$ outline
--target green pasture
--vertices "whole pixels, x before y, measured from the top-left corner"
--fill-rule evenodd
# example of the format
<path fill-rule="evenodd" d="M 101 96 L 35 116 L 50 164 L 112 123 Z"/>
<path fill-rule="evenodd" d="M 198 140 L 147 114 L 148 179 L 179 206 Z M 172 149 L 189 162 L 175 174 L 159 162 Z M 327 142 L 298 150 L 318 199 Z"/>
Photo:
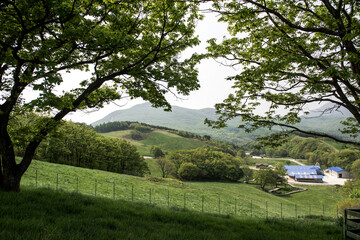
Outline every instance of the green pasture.
<path fill-rule="evenodd" d="M 145 140 L 137 141 L 124 137 L 130 134 L 131 130 L 126 130 L 122 131 L 117 131 L 106 133 L 101 134 L 107 137 L 123 138 L 129 141 L 136 146 L 138 151 L 145 156 L 151 156 L 149 149 L 152 146 L 157 146 L 161 148 L 165 152 L 174 151 L 172 150 L 193 149 L 206 146 L 205 142 L 200 141 L 190 138 L 185 138 L 162 130 L 158 130 L 147 133 L 148 136 Z"/>
<path fill-rule="evenodd" d="M 196 240 L 202 239 L 213 240 L 217 239 L 272 240 L 290 239 L 295 240 L 310 239 L 325 240 L 342 239 L 341 227 L 332 220 L 326 217 L 298 219 L 288 219 L 284 220 L 271 218 L 241 217 L 221 216 L 214 214 L 202 214 L 181 209 L 158 208 L 152 204 L 134 203 L 127 201 L 100 198 L 74 193 L 44 189 L 35 189 L 23 186 L 21 193 L 5 192 L 0 192 L 0 239 L 22 240 L 26 239 L 31 240 L 45 239 L 54 240 L 70 239 L 77 240 L 128 239 L 153 240 L 157 239 Z"/>
<path fill-rule="evenodd" d="M 337 217 L 336 203 L 342 199 L 334 186 L 313 186 L 307 191 L 284 197 L 275 196 L 260 190 L 257 185 L 250 184 L 219 182 L 181 182 L 175 179 L 163 179 L 152 174 L 146 177 L 137 177 L 128 175 L 111 173 L 103 171 L 86 169 L 38 161 L 34 161 L 22 179 L 22 187 L 55 189 L 68 192 L 76 192 L 99 197 L 152 204 L 160 207 L 182 209 L 205 213 L 235 216 L 254 216 L 262 218 L 303 218 L 309 216 Z"/>

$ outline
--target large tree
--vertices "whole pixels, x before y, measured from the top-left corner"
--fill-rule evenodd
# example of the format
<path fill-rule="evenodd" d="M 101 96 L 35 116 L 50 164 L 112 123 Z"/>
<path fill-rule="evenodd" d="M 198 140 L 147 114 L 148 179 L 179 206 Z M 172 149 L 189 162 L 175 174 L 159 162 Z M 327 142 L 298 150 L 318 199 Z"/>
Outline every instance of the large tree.
<path fill-rule="evenodd" d="M 171 108 L 164 95 L 168 92 L 175 94 L 187 94 L 198 87 L 196 64 L 199 59 L 194 55 L 186 59 L 179 56 L 185 49 L 198 44 L 199 40 L 194 35 L 195 24 L 199 17 L 196 4 L 183 1 L 151 0 L 6 0 L 0 2 L 0 90 L 1 94 L 0 107 L 0 189 L 19 191 L 21 178 L 31 163 L 35 150 L 50 131 L 52 131 L 67 114 L 78 109 L 98 108 L 111 101 L 118 100 L 125 96 L 133 98 L 140 97 L 150 102 L 156 107 Z M 19 105 L 23 109 L 30 109 L 40 112 L 47 112 L 40 121 L 35 121 L 29 128 L 32 135 L 27 141 L 23 159 L 17 164 L 15 160 L 13 138 L 8 131 L 9 119 L 16 114 Z M 78 84 L 63 78 L 63 73 L 75 70 L 89 71 L 92 75 Z M 31 101 L 24 99 L 24 92 L 32 92 L 37 94 Z"/>
<path fill-rule="evenodd" d="M 218 127 L 224 127 L 227 121 L 240 116 L 243 122 L 239 126 L 250 131 L 263 127 L 281 126 L 284 130 L 272 136 L 272 140 L 293 132 L 300 132 L 313 135 L 329 137 L 341 142 L 359 144 L 356 138 L 360 131 L 360 1 L 356 0 L 322 0 L 316 1 L 306 0 L 234 0 L 232 1 L 214 1 L 214 11 L 220 12 L 220 20 L 227 23 L 229 31 L 233 36 L 224 40 L 220 43 L 213 39 L 209 41 L 209 54 L 213 57 L 221 59 L 223 63 L 239 69 L 239 74 L 227 78 L 234 82 L 234 93 L 229 95 L 222 103 L 216 105 L 216 109 L 221 116 L 215 121 L 207 121 L 212 125 Z M 343 122 L 342 136 L 335 136 L 324 133 L 300 129 L 296 124 L 301 121 L 301 116 L 306 113 L 307 106 L 314 103 L 330 103 L 332 107 L 327 108 L 323 113 L 334 111 L 341 107 L 346 108 L 353 116 Z"/>

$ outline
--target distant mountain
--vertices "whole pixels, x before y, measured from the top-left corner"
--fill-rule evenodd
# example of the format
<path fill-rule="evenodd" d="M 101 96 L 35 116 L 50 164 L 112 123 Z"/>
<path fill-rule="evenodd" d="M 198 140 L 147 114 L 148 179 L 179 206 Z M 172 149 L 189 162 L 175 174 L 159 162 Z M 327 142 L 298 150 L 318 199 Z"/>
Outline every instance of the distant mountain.
<path fill-rule="evenodd" d="M 106 122 L 121 121 L 135 121 L 148 124 L 167 127 L 175 129 L 187 131 L 203 135 L 210 135 L 212 138 L 239 144 L 247 143 L 254 140 L 260 136 L 268 135 L 270 131 L 266 129 L 258 130 L 252 133 L 245 133 L 245 131 L 237 128 L 238 120 L 233 120 L 228 123 L 229 127 L 222 129 L 213 129 L 204 124 L 205 117 L 214 120 L 217 118 L 214 108 L 208 108 L 197 110 L 173 106 L 171 112 L 167 112 L 160 108 L 154 108 L 148 103 L 143 104 L 140 104 L 128 109 L 115 111 L 109 114 L 102 119 L 91 124 L 94 126 Z M 313 110 L 307 115 L 303 117 L 303 121 L 298 126 L 302 128 L 317 131 L 321 131 L 337 135 L 341 134 L 338 130 L 341 126 L 340 122 L 351 115 L 345 108 L 340 108 L 335 111 L 325 111 L 330 109 L 331 105 L 324 104 L 326 105 Z"/>
<path fill-rule="evenodd" d="M 353 115 L 344 107 L 338 107 L 331 103 L 327 103 L 320 107 L 312 110 L 306 115 L 302 116 L 302 122 L 298 126 L 305 129 L 310 129 L 310 130 L 326 132 L 330 134 L 337 135 L 341 135 L 339 130 L 343 127 L 340 122 Z"/>
<path fill-rule="evenodd" d="M 245 133 L 245 131 L 237 128 L 235 120 L 231 122 L 229 127 L 225 129 L 213 129 L 204 124 L 204 120 L 207 118 L 214 120 L 218 117 L 216 117 L 215 109 L 208 108 L 197 110 L 173 106 L 171 112 L 167 112 L 160 108 L 153 108 L 148 102 L 143 104 L 140 104 L 128 109 L 115 111 L 106 116 L 102 119 L 91 124 L 94 126 L 105 122 L 122 121 L 135 121 L 148 124 L 167 127 L 175 129 L 187 131 L 203 135 L 210 135 L 212 138 L 235 143 L 242 144 L 255 140 L 257 136 L 268 134 L 268 131 L 258 131 L 251 134 Z"/>

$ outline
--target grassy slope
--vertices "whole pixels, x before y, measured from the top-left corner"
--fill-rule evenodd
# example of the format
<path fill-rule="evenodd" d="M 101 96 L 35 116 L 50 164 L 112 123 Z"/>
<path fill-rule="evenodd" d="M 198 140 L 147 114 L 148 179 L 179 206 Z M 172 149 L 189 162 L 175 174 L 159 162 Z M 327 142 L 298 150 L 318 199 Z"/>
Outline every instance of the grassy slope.
<path fill-rule="evenodd" d="M 204 212 L 211 213 L 219 213 L 219 198 L 220 200 L 220 213 L 227 215 L 235 215 L 235 202 L 236 204 L 236 215 L 266 217 L 266 205 L 269 217 L 280 217 L 282 212 L 282 216 L 291 218 L 308 215 L 311 207 L 311 214 L 322 215 L 325 208 L 325 216 L 336 217 L 336 203 L 343 198 L 335 191 L 335 187 L 329 186 L 317 186 L 309 187 L 310 190 L 302 193 L 298 193 L 287 197 L 279 197 L 260 191 L 256 185 L 218 182 L 184 182 L 182 186 L 180 182 L 174 179 L 167 179 L 161 182 L 156 182 L 151 178 L 144 178 L 112 173 L 96 170 L 92 170 L 60 165 L 37 161 L 34 161 L 23 178 L 22 185 L 35 187 L 36 183 L 36 170 L 37 172 L 37 187 L 42 187 L 54 189 L 61 189 L 72 192 L 77 191 L 84 194 L 100 196 L 119 199 L 156 204 L 157 206 L 166 207 L 185 208 L 201 212 L 204 205 Z M 202 199 L 204 199 L 204 203 L 202 206 Z"/>
<path fill-rule="evenodd" d="M 184 239 L 189 240 L 210 239 L 249 239 L 254 240 L 266 239 L 270 240 L 275 239 L 313 239 L 322 240 L 341 239 L 341 228 L 330 222 L 317 219 L 295 220 L 288 220 L 284 221 L 271 219 L 270 220 L 246 217 L 236 218 L 228 218 L 205 215 L 186 211 L 175 211 L 168 209 L 153 207 L 149 205 L 97 198 L 81 195 L 42 189 L 34 190 L 25 189 L 20 193 L 10 193 L 0 192 L 0 239 L 88 239 Z"/>
<path fill-rule="evenodd" d="M 149 137 L 143 140 L 139 141 L 132 140 L 124 137 L 130 134 L 130 130 L 126 130 L 124 131 L 117 131 L 101 134 L 108 137 L 124 138 L 134 144 L 142 155 L 151 155 L 149 152 L 149 146 L 159 146 L 162 150 L 166 152 L 175 150 L 188 149 L 192 149 L 202 147 L 206 144 L 203 142 L 188 138 L 185 138 L 168 132 L 166 131 L 158 130 L 148 133 Z"/>

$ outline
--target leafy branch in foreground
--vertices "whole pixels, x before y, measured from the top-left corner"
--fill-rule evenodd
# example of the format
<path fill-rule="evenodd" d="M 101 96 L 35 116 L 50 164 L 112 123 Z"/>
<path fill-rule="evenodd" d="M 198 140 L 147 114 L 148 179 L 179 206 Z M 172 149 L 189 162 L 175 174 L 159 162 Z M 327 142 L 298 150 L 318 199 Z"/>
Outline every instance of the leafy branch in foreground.
<path fill-rule="evenodd" d="M 7 0 L 0 3 L 0 71 L 0 189 L 19 191 L 21 177 L 30 165 L 36 149 L 49 132 L 53 130 L 68 113 L 81 109 L 102 107 L 106 103 L 120 99 L 124 96 L 135 98 L 139 97 L 151 102 L 153 106 L 171 108 L 165 97 L 167 91 L 186 95 L 191 91 L 199 88 L 195 66 L 200 59 L 195 55 L 187 59 L 180 58 L 180 54 L 189 47 L 196 46 L 200 42 L 194 35 L 195 24 L 199 17 L 196 3 L 179 2 L 160 0 L 143 1 L 63 0 L 48 0 L 44 1 L 30 0 Z M 17 106 L 45 113 L 42 121 L 30 126 L 31 137 L 26 144 L 25 151 L 21 162 L 16 164 L 13 141 L 17 136 L 9 134 L 8 126 L 11 116 L 16 115 Z M 91 77 L 77 83 L 70 79 L 64 79 L 62 74 L 74 70 L 90 71 Z M 22 101 L 23 94 L 30 91 L 36 93 L 36 97 L 30 101 Z"/>
<path fill-rule="evenodd" d="M 360 25 L 359 17 L 360 3 L 354 0 L 344 1 L 334 1 L 324 0 L 320 1 L 296 0 L 292 1 L 254 0 L 244 0 L 242 1 L 215 1 L 213 9 L 221 15 L 220 20 L 227 23 L 229 32 L 234 36 L 219 43 L 214 39 L 209 40 L 208 52 L 210 57 L 222 59 L 225 65 L 242 67 L 239 74 L 227 78 L 234 82 L 235 94 L 230 94 L 224 102 L 216 105 L 217 113 L 221 115 L 217 121 L 206 120 L 208 124 L 215 127 L 225 127 L 227 121 L 240 116 L 243 122 L 239 127 L 252 131 L 258 128 L 280 126 L 282 131 L 272 136 L 279 138 L 281 134 L 288 134 L 292 132 L 299 132 L 317 136 L 328 137 L 343 143 L 360 144 L 357 139 L 360 128 Z M 308 113 L 305 109 L 308 105 L 315 103 L 328 103 L 332 104 L 328 112 L 336 111 L 340 106 L 350 112 L 352 116 L 343 122 L 342 137 L 337 137 L 326 133 L 304 130 L 296 126 L 301 120 L 301 116 Z M 267 101 L 266 110 L 259 113 L 259 106 Z"/>

